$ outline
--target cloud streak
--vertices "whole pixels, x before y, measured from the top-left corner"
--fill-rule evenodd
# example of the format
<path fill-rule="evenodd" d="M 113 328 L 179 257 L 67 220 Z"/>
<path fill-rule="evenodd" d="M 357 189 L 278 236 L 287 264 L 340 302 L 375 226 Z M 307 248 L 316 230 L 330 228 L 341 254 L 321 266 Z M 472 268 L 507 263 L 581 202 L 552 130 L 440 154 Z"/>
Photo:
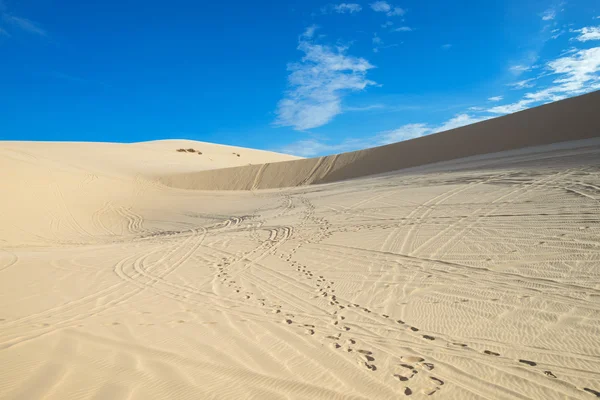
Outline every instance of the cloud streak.
<path fill-rule="evenodd" d="M 8 14 L 3 14 L 2 17 L 3 21 L 17 28 L 29 33 L 34 34 L 41 36 L 46 36 L 47 32 L 32 21 L 27 19 L 18 17 Z"/>
<path fill-rule="evenodd" d="M 297 130 L 305 130 L 319 127 L 328 123 L 336 116 L 342 112 L 342 99 L 348 92 L 365 90 L 369 86 L 376 83 L 366 78 L 367 72 L 374 67 L 366 59 L 347 55 L 348 48 L 340 46 L 334 47 L 313 43 L 314 28 L 306 31 L 300 38 L 297 49 L 305 54 L 299 62 L 288 64 L 288 84 L 289 88 L 284 97 L 277 105 L 275 125 L 280 126 L 290 126 Z"/>
<path fill-rule="evenodd" d="M 546 68 L 550 71 L 549 74 L 556 76 L 551 85 L 538 91 L 526 93 L 523 98 L 514 103 L 492 107 L 486 111 L 497 114 L 504 114 L 511 113 L 523 110 L 533 106 L 555 101 L 600 89 L 600 47 L 590 48 L 591 49 L 578 50 L 569 54 L 568 56 L 559 58 L 551 61 L 546 64 Z M 523 86 L 530 80 L 525 80 Z"/>
<path fill-rule="evenodd" d="M 474 117 L 467 114 L 459 114 L 439 125 L 432 125 L 421 123 L 406 124 L 395 129 L 391 130 L 383 131 L 369 137 L 363 138 L 352 138 L 346 139 L 339 143 L 329 143 L 325 141 L 314 139 L 310 139 L 298 141 L 276 150 L 285 153 L 306 157 L 343 152 L 351 151 L 383 145 L 416 138 L 435 133 L 444 131 L 479 122 L 490 118 L 490 116 Z"/>

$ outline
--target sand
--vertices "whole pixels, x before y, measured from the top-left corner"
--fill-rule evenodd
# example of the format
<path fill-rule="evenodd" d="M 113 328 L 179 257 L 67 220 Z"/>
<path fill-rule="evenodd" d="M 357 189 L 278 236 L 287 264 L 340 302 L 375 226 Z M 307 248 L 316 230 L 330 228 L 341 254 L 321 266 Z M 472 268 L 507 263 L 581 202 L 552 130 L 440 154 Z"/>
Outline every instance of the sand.
<path fill-rule="evenodd" d="M 242 191 L 195 190 L 166 186 L 162 179 L 199 170 L 289 160 L 286 155 L 193 142 L 166 141 L 132 144 L 2 142 L 0 146 L 0 393 L 1 399 L 281 399 L 395 399 L 399 398 L 464 399 L 592 399 L 600 393 L 600 138 L 589 138 L 460 158 L 357 179 L 281 189 Z M 288 170 L 291 174 L 310 176 L 312 169 Z M 198 149 L 204 154 L 176 152 L 181 147 Z"/>

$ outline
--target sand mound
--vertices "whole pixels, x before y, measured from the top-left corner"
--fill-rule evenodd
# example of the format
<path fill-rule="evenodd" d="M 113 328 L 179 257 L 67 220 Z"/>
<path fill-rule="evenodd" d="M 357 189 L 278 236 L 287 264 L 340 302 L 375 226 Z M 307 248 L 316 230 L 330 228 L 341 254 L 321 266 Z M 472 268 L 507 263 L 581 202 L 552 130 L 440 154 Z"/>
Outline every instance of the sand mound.
<path fill-rule="evenodd" d="M 466 157 L 566 141 L 591 138 L 600 136 L 600 91 L 564 100 L 486 121 L 424 137 L 370 149 L 317 158 L 249 166 L 204 172 L 176 174 L 162 174 L 158 179 L 165 185 L 179 188 L 213 190 L 249 190 L 290 187 L 332 182 L 395 171 L 402 169 Z"/>
<path fill-rule="evenodd" d="M 107 143 L 40 142 L 0 142 L 0 180 L 3 194 L 0 198 L 0 246 L 3 240 L 21 243 L 80 242 L 82 237 L 90 239 L 97 226 L 105 223 L 110 225 L 103 232 L 125 232 L 120 215 L 129 213 L 126 209 L 134 202 L 140 206 L 153 200 L 143 196 L 157 183 L 148 178 L 157 174 L 181 173 L 242 165 L 298 159 L 298 157 L 264 151 L 185 140 L 166 140 L 131 144 Z M 203 153 L 176 152 L 180 148 L 192 148 Z"/>
<path fill-rule="evenodd" d="M 154 176 L 183 174 L 197 185 L 197 170 L 289 159 L 284 155 L 184 141 L 167 141 L 126 145 L 67 143 L 0 143 L 0 381 L 0 399 L 336 399 L 538 399 L 590 399 L 600 391 L 600 138 L 566 141 L 598 133 L 598 117 L 582 110 L 598 104 L 596 94 L 534 110 L 527 129 L 511 123 L 506 127 L 536 134 L 535 139 L 519 138 L 509 131 L 509 144 L 554 141 L 558 143 L 441 162 L 398 172 L 326 184 L 266 191 L 206 191 L 177 189 L 156 182 Z M 208 172 L 234 181 L 222 185 L 257 189 L 271 183 L 299 185 L 383 172 L 400 164 L 395 149 L 402 144 L 323 159 L 278 163 Z M 423 139 L 438 144 L 478 127 L 497 126 L 489 123 Z M 482 130 L 481 141 L 447 147 L 469 153 L 487 148 Z M 437 145 L 413 161 L 418 162 L 447 154 Z M 381 167 L 375 163 L 381 152 L 389 152 Z M 238 177 L 230 171 L 255 171 Z M 499 133 L 492 143 L 506 144 Z M 546 137 L 538 130 L 548 121 Z M 551 115 L 559 110 L 564 121 Z"/>

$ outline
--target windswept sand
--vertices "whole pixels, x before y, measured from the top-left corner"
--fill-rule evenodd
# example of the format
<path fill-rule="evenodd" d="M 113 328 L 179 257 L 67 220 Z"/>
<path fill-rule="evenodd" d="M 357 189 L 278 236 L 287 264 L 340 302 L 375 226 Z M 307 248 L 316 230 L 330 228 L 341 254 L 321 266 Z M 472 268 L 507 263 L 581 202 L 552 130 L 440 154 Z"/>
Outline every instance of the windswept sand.
<path fill-rule="evenodd" d="M 164 186 L 155 177 L 213 168 L 292 159 L 285 155 L 192 142 L 166 141 L 126 145 L 87 143 L 0 143 L 0 399 L 282 399 L 395 399 L 399 398 L 464 399 L 592 399 L 600 395 L 600 137 L 472 157 L 346 181 L 277 190 L 245 191 L 199 191 Z M 175 152 L 180 146 L 203 150 L 202 155 Z"/>

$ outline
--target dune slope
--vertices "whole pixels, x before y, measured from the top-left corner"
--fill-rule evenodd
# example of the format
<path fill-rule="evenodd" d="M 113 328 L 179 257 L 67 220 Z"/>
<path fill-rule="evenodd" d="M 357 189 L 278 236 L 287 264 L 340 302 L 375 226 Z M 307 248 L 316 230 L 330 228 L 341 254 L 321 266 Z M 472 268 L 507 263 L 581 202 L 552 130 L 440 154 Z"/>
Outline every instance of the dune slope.
<path fill-rule="evenodd" d="M 240 191 L 187 190 L 163 185 L 154 177 L 222 166 L 287 159 L 284 155 L 187 142 L 158 142 L 127 145 L 101 144 L 0 143 L 0 386 L 0 399 L 318 399 L 593 399 L 600 389 L 600 138 L 567 141 L 585 136 L 576 129 L 595 125 L 596 118 L 589 121 L 572 121 L 573 129 L 556 136 L 548 125 L 548 134 L 557 143 L 447 161 L 387 174 L 309 186 L 272 190 Z M 302 173 L 295 172 L 309 183 L 322 162 L 307 160 Z M 261 187 L 265 181 L 256 173 L 243 187 Z M 202 147 L 203 155 L 174 151 L 187 146 Z M 347 170 L 373 166 L 360 158 Z M 322 176 L 346 177 L 343 168 Z M 289 182 L 281 169 L 280 182 Z"/>
<path fill-rule="evenodd" d="M 412 167 L 477 155 L 505 151 L 566 141 L 591 138 L 600 136 L 600 91 L 591 93 L 440 133 L 384 146 L 324 157 L 219 170 L 176 174 L 161 174 L 159 180 L 166 185 L 180 188 L 214 190 L 247 190 L 288 187 L 331 182 L 384 173 Z"/>

